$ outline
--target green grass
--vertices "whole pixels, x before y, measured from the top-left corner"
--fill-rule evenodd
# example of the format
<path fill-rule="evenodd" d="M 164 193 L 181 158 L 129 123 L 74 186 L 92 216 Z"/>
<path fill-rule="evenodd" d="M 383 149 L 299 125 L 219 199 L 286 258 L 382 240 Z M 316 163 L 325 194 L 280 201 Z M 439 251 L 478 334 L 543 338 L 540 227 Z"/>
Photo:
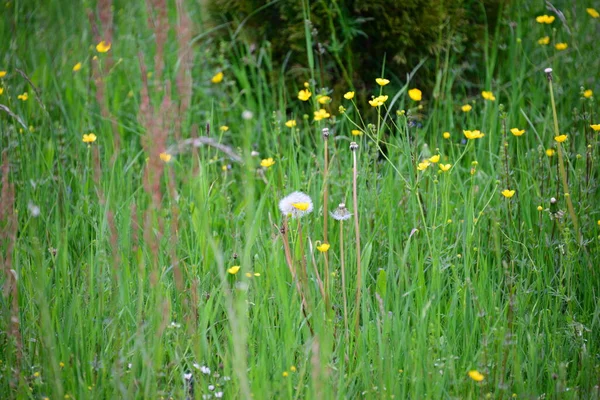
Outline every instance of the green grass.
<path fill-rule="evenodd" d="M 413 398 L 599 398 L 600 370 L 600 250 L 599 141 L 589 124 L 600 123 L 596 99 L 583 97 L 582 87 L 599 93 L 597 43 L 600 20 L 589 16 L 582 5 L 562 9 L 568 24 L 539 25 L 534 18 L 543 11 L 527 2 L 506 12 L 472 65 L 458 64 L 450 47 L 425 61 L 438 65 L 437 85 L 417 103 L 408 98 L 407 90 L 418 86 L 418 67 L 411 82 L 382 66 L 391 84 L 368 93 L 389 95 L 384 107 L 372 108 L 359 93 L 351 102 L 334 93 L 327 120 L 313 121 L 317 95 L 327 82 L 312 82 L 309 102 L 296 99 L 304 81 L 321 75 L 310 51 L 306 66 L 275 66 L 265 42 L 253 47 L 240 41 L 215 41 L 197 3 L 182 4 L 192 23 L 189 38 L 193 61 L 188 71 L 178 52 L 177 6 L 169 1 L 166 17 L 170 26 L 161 56 L 145 4 L 115 3 L 113 45 L 108 53 L 96 53 L 97 40 L 85 12 L 94 2 L 77 3 L 16 1 L 2 4 L 0 70 L 6 70 L 0 100 L 16 117 L 0 109 L 0 141 L 3 152 L 0 246 L 3 294 L 0 298 L 0 392 L 3 398 L 185 398 L 191 391 L 184 375 L 192 372 L 194 398 L 223 391 L 223 398 Z M 329 252 L 320 254 L 314 247 L 324 237 L 322 216 L 344 202 L 353 213 L 351 140 L 358 142 L 358 206 L 363 277 L 359 331 L 355 331 L 356 257 L 354 219 L 343 222 L 349 325 L 345 333 L 340 269 L 340 223 L 328 218 Z M 278 200 L 298 189 L 311 196 L 315 210 L 299 220 L 288 220 L 291 255 L 308 303 L 306 318 L 285 257 Z M 561 145 L 571 196 L 580 232 L 576 232 L 566 202 L 556 155 L 548 157 L 545 149 L 557 149 L 546 69 L 552 66 L 559 128 L 569 139 Z M 208 134 L 241 156 L 237 162 L 214 146 L 175 148 L 184 139 Z M 323 209 L 323 127 L 329 127 L 328 211 Z M 193 85 L 188 109 L 179 108 L 187 93 L 176 85 L 179 71 L 189 72 Z M 314 265 L 324 280 L 326 255 L 330 272 L 330 308 L 320 293 Z M 417 163 L 436 154 L 452 168 L 444 173 L 434 164 L 418 172 Z M 482 139 L 465 140 L 464 129 L 485 132 Z M 146 100 L 141 62 L 150 73 Z M 518 138 L 502 128 L 525 128 L 526 133 Z M 94 132 L 98 139 L 88 147 L 82 135 Z M 260 168 L 261 158 L 274 157 L 273 167 Z M 477 369 L 485 378 L 476 383 L 467 372 Z M 481 90 L 492 90 L 497 100 L 483 100 Z M 174 155 L 166 164 L 157 156 L 166 150 Z M 217 71 L 225 72 L 222 83 L 210 83 Z M 557 41 L 570 44 L 566 51 L 555 51 Z M 517 191 L 511 199 L 500 195 L 505 188 Z M 536 42 L 547 34 L 552 40 L 547 47 Z M 226 271 L 234 264 L 242 267 L 235 276 Z M 294 129 L 283 125 L 289 118 L 298 121 Z M 351 129 L 362 129 L 362 136 L 351 136 Z M 17 99 L 27 91 L 28 101 Z"/>

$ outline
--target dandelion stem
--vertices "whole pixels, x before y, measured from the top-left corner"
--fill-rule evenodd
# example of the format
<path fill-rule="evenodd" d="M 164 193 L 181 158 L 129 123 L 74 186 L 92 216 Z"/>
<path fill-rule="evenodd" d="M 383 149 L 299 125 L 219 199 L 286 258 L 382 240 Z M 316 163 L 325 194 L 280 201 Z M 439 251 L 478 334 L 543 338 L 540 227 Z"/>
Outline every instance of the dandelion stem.
<path fill-rule="evenodd" d="M 329 161 L 328 156 L 328 137 L 324 133 L 324 162 L 323 183 L 324 187 L 323 202 L 323 232 L 324 242 L 328 243 L 328 172 L 329 168 L 328 165 Z M 324 284 L 325 286 L 325 304 L 326 310 L 329 310 L 329 303 L 328 299 L 329 287 L 329 273 L 328 254 L 326 251 L 324 255 L 325 265 L 325 272 L 324 270 L 325 280 Z"/>
<path fill-rule="evenodd" d="M 348 338 L 349 331 L 348 322 L 347 299 L 347 291 L 345 275 L 345 263 L 344 252 L 343 229 L 343 221 L 340 221 L 340 258 L 341 268 L 342 290 L 343 301 L 344 319 L 344 329 L 346 341 L 346 346 L 350 345 L 349 344 L 349 336 Z"/>
<path fill-rule="evenodd" d="M 356 309 L 355 332 L 355 336 L 358 337 L 360 318 L 361 291 L 362 287 L 362 278 L 361 257 L 360 234 L 357 191 L 357 150 L 357 144 L 356 147 L 352 152 L 353 156 L 353 200 L 354 216 L 356 252 L 357 269 L 356 286 L 356 300 L 355 305 Z"/>

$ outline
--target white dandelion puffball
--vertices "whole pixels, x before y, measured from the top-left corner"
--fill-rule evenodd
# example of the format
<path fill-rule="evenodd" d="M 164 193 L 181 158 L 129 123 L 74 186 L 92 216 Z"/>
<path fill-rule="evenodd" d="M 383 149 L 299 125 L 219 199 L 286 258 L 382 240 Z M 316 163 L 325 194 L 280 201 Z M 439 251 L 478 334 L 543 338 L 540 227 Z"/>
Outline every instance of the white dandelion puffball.
<path fill-rule="evenodd" d="M 284 198 L 279 202 L 279 208 L 282 214 L 295 218 L 299 218 L 313 211 L 313 204 L 311 198 L 306 194 L 302 192 L 297 191 L 292 193 Z"/>
<path fill-rule="evenodd" d="M 338 207 L 335 211 L 329 213 L 335 220 L 341 221 L 349 219 L 352 215 L 347 209 L 344 203 L 340 203 Z"/>

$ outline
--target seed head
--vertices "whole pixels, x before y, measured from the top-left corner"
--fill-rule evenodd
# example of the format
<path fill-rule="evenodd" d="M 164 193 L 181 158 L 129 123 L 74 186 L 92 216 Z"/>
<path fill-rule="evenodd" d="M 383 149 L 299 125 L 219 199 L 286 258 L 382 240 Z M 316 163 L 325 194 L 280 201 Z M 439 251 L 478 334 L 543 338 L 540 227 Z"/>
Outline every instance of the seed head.
<path fill-rule="evenodd" d="M 313 204 L 311 198 L 306 194 L 302 192 L 297 191 L 292 193 L 284 198 L 279 202 L 279 208 L 282 213 L 287 216 L 291 216 L 293 218 L 300 218 L 309 213 L 313 211 Z"/>
<path fill-rule="evenodd" d="M 322 135 L 325 140 L 327 140 L 330 134 L 329 130 L 330 129 L 326 127 L 322 129 Z"/>
<path fill-rule="evenodd" d="M 350 150 L 353 151 L 354 151 L 358 150 L 358 146 L 359 147 L 357 143 L 355 142 L 351 142 L 350 145 Z"/>
<path fill-rule="evenodd" d="M 347 209 L 344 203 L 340 203 L 338 207 L 335 211 L 329 213 L 335 220 L 341 221 L 349 219 L 352 215 Z"/>
<path fill-rule="evenodd" d="M 547 76 L 548 81 L 552 81 L 552 75 L 553 69 L 551 68 L 547 68 L 543 71 L 546 73 L 546 78 Z"/>

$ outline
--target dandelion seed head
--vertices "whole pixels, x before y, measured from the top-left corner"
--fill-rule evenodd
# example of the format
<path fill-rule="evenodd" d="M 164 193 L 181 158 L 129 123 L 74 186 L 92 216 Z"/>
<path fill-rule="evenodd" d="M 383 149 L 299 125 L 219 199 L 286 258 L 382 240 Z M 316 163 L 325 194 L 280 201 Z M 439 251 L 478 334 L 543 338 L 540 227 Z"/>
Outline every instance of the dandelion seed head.
<path fill-rule="evenodd" d="M 289 216 L 293 218 L 299 218 L 313 211 L 313 204 L 311 198 L 306 194 L 300 191 L 296 191 L 283 198 L 279 203 L 279 208 L 282 214 Z"/>
<path fill-rule="evenodd" d="M 338 207 L 335 211 L 331 212 L 330 213 L 330 214 L 335 220 L 340 221 L 348 220 L 352 215 L 347 209 L 345 205 L 345 203 L 340 203 Z"/>

